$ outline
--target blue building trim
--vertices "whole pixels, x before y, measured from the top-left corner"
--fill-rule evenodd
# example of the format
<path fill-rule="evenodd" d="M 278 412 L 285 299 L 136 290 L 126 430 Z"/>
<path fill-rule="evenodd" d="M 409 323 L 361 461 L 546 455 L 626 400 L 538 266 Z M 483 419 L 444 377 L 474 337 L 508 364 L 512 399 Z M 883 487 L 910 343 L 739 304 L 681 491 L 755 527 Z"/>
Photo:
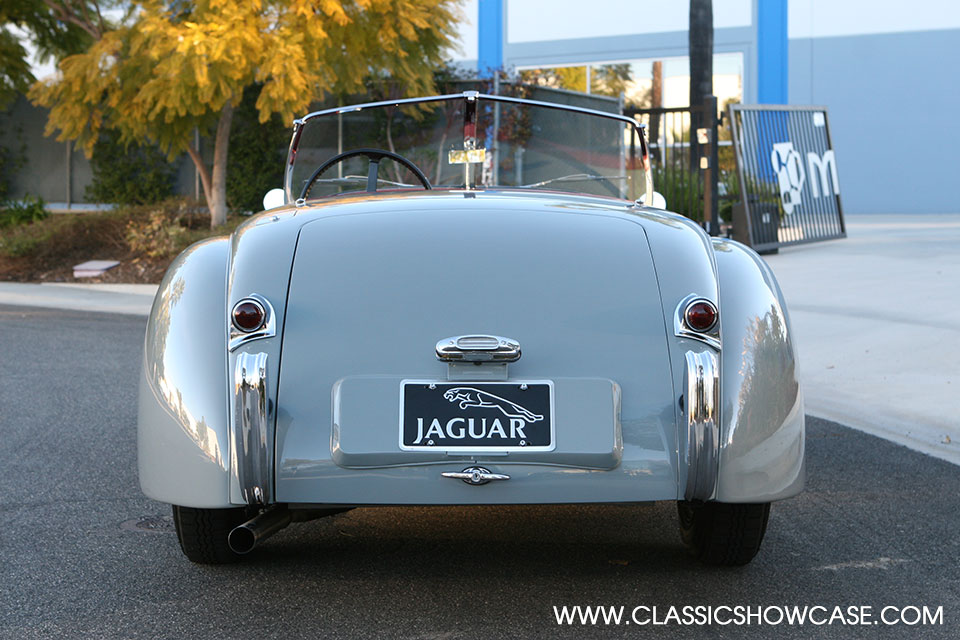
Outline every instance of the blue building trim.
<path fill-rule="evenodd" d="M 492 70 L 502 69 L 503 65 L 504 0 L 478 0 L 478 72 L 481 77 L 488 76 Z"/>
<path fill-rule="evenodd" d="M 757 6 L 758 102 L 762 104 L 788 104 L 788 57 L 787 0 L 757 0 Z"/>

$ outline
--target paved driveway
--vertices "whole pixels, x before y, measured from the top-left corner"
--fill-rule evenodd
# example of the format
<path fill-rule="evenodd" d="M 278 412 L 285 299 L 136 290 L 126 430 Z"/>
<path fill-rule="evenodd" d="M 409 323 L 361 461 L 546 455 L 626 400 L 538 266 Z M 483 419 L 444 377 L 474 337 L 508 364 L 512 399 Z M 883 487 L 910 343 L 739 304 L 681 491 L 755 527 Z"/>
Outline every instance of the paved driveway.
<path fill-rule="evenodd" d="M 767 258 L 782 285 L 798 340 L 801 374 L 809 412 L 882 436 L 960 464 L 960 322 L 960 250 L 960 214 L 922 215 L 890 215 L 850 215 L 847 239 L 792 248 Z"/>
<path fill-rule="evenodd" d="M 657 631 L 674 637 L 787 636 L 849 638 L 878 636 L 956 638 L 960 633 L 960 541 L 958 534 L 960 468 L 823 420 L 810 419 L 808 442 L 809 490 L 800 497 L 775 505 L 763 550 L 751 566 L 734 570 L 703 567 L 687 557 L 678 541 L 673 505 L 380 509 L 361 509 L 282 531 L 244 564 L 225 567 L 196 567 L 182 557 L 169 526 L 168 507 L 145 499 L 138 490 L 135 469 L 135 388 L 144 319 L 139 317 L 0 306 L 0 638 L 99 637 L 188 638 L 273 637 L 301 638 L 386 637 L 483 639 L 596 635 L 634 637 Z M 698 605 L 868 605 L 876 612 L 886 605 L 943 607 L 944 625 L 921 627 L 717 627 L 557 626 L 553 605 L 659 606 Z"/>

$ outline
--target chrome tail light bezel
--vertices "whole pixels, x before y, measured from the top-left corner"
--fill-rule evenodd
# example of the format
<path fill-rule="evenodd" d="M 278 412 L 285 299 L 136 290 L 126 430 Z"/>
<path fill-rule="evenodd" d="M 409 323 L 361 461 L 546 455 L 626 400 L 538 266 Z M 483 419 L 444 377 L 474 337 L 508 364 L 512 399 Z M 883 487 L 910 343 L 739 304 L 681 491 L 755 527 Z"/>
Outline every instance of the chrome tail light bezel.
<path fill-rule="evenodd" d="M 677 337 L 690 338 L 704 343 L 720 351 L 721 346 L 720 328 L 721 324 L 720 311 L 716 302 L 701 295 L 691 294 L 683 298 L 677 305 L 674 314 L 674 332 Z M 688 310 L 693 306 L 700 303 L 704 303 L 710 306 L 714 311 L 714 322 L 707 328 L 702 330 L 694 328 L 687 319 Z"/>

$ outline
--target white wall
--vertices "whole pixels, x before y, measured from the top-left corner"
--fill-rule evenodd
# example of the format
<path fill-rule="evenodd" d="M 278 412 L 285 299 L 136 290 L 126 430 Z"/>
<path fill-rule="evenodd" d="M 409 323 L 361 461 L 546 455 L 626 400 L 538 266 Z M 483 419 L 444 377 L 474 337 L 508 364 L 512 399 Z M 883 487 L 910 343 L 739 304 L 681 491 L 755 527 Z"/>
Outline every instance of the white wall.
<path fill-rule="evenodd" d="M 788 35 L 791 39 L 909 32 L 960 28 L 960 3 L 955 0 L 872 0 L 868 2 L 853 0 L 788 0 Z"/>
<path fill-rule="evenodd" d="M 458 26 L 458 48 L 449 52 L 449 58 L 458 61 L 475 61 L 479 58 L 478 49 L 478 0 L 463 0 L 460 8 L 461 16 L 461 21 Z"/>
<path fill-rule="evenodd" d="M 689 22 L 689 2 L 673 0 L 594 0 L 588 3 L 581 0 L 506 0 L 507 42 L 514 43 L 683 31 L 687 31 Z M 752 0 L 713 0 L 714 28 L 745 26 L 752 24 Z"/>
<path fill-rule="evenodd" d="M 789 0 L 789 100 L 795 104 L 821 104 L 827 107 L 840 176 L 843 209 L 849 213 L 923 213 L 956 212 L 959 208 L 952 186 L 956 181 L 956 149 L 960 147 L 960 132 L 952 125 L 960 109 L 960 74 L 955 67 L 960 61 L 960 2 L 941 0 L 874 0 L 868 5 L 850 0 Z M 895 180 L 896 188 L 891 191 L 891 180 Z"/>

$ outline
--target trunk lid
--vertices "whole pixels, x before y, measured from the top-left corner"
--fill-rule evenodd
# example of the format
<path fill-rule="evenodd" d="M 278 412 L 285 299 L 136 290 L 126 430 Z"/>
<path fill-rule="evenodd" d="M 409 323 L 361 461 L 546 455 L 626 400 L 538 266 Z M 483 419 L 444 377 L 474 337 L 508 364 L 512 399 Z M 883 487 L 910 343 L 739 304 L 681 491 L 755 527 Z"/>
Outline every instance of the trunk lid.
<path fill-rule="evenodd" d="M 626 446 L 661 452 L 673 464 L 676 439 L 670 363 L 656 273 L 642 224 L 619 208 L 571 203 L 571 199 L 449 195 L 377 201 L 376 208 L 353 205 L 302 226 L 296 249 L 285 316 L 278 397 L 277 448 L 278 495 L 283 496 L 285 483 L 317 476 L 324 467 L 379 467 L 458 460 L 443 451 L 403 450 L 399 443 L 401 381 L 409 379 L 447 381 L 448 365 L 437 360 L 434 349 L 438 339 L 480 332 L 519 340 L 523 357 L 509 366 L 509 380 L 554 380 L 556 445 L 552 450 L 488 454 L 503 461 L 556 464 L 588 468 L 614 468 Z M 483 459 L 476 453 L 463 458 Z"/>

